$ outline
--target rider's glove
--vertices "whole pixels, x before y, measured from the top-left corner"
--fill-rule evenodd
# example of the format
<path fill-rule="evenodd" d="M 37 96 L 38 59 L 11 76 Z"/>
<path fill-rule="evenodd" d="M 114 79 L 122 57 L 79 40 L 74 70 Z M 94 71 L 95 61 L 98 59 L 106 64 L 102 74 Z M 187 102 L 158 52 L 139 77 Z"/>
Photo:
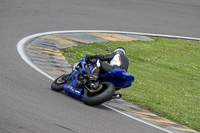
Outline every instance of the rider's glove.
<path fill-rule="evenodd" d="M 92 59 L 93 57 L 93 55 L 86 55 L 86 59 Z"/>

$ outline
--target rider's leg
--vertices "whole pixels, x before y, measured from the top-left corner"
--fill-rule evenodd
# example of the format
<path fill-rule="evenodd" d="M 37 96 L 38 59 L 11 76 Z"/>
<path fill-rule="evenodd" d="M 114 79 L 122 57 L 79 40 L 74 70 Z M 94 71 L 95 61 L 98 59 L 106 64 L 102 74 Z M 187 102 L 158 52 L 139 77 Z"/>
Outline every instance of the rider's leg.
<path fill-rule="evenodd" d="M 113 66 L 112 66 L 109 64 L 99 60 L 97 60 L 96 63 L 93 64 L 92 74 L 90 75 L 89 76 L 90 80 L 97 80 L 99 76 L 99 72 L 102 72 L 100 73 L 104 74 L 114 69 Z"/>
<path fill-rule="evenodd" d="M 101 65 L 100 69 L 102 74 L 105 74 L 114 69 L 113 66 L 110 65 L 110 64 L 100 61 Z"/>

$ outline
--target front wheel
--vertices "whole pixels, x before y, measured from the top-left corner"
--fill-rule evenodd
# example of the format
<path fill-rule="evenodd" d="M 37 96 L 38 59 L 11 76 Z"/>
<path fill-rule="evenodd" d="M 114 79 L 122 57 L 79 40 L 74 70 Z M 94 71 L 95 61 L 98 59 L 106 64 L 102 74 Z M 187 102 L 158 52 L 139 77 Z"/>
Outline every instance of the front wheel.
<path fill-rule="evenodd" d="M 102 91 L 98 94 L 93 96 L 94 95 L 90 95 L 90 92 L 87 90 L 85 90 L 83 97 L 83 102 L 88 105 L 93 106 L 95 106 L 107 101 L 111 99 L 115 91 L 115 87 L 112 83 L 108 82 L 102 82 L 99 84 L 101 84 L 103 88 L 102 87 Z"/>
<path fill-rule="evenodd" d="M 64 89 L 63 88 L 65 84 L 70 76 L 70 74 L 65 74 L 58 77 L 58 78 L 53 81 L 51 85 L 51 89 L 57 92 L 63 91 Z"/>

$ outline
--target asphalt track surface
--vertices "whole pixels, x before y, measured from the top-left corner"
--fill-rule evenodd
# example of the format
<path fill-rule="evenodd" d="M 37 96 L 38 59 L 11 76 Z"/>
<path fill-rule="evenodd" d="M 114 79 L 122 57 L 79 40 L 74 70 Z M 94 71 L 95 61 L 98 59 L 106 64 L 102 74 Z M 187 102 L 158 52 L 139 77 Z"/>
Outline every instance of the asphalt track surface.
<path fill-rule="evenodd" d="M 155 128 L 144 124 L 129 118 L 111 110 L 103 106 L 93 107 L 87 106 L 80 102 L 69 97 L 64 94 L 52 92 L 50 89 L 51 80 L 42 75 L 27 64 L 22 60 L 17 51 L 16 45 L 20 39 L 32 34 L 50 31 L 69 30 L 110 30 L 164 34 L 193 37 L 200 37 L 200 0 L 109 0 L 31 0 L 1 0 L 0 3 L 0 133 L 48 133 L 60 133 L 64 132 L 75 133 L 109 133 L 113 132 L 136 133 L 160 133 L 164 131 Z"/>

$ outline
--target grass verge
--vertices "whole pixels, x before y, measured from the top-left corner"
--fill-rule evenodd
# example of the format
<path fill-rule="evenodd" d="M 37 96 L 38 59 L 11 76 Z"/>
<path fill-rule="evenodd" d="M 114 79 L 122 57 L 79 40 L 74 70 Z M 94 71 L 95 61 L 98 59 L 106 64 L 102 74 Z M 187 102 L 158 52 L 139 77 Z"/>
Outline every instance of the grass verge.
<path fill-rule="evenodd" d="M 76 47 L 72 47 L 62 51 L 63 55 L 64 55 L 71 65 L 87 54 L 106 54 L 111 52 L 116 47 L 125 47 L 130 63 L 128 73 L 132 74 L 135 78 L 135 80 L 130 88 L 120 90 L 123 96 L 123 99 L 144 108 L 148 109 L 159 115 L 167 118 L 178 123 L 185 125 L 194 129 L 200 132 L 200 42 L 194 41 L 178 40 L 174 39 L 158 38 L 154 38 L 154 41 L 143 41 L 121 42 L 109 42 L 93 43 L 86 45 L 80 45 Z"/>

